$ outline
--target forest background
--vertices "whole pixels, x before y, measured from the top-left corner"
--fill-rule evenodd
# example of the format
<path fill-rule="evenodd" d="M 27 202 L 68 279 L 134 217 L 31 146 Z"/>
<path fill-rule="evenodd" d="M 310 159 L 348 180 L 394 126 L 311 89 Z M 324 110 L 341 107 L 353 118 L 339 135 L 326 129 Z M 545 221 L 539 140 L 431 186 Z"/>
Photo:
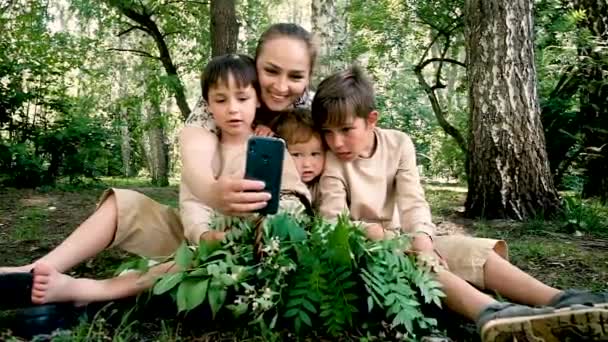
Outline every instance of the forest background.
<path fill-rule="evenodd" d="M 259 35 L 273 22 L 296 22 L 314 33 L 319 45 L 320 57 L 313 77 L 312 90 L 322 78 L 355 62 L 364 67 L 374 80 L 382 126 L 406 131 L 416 143 L 418 163 L 437 224 L 476 235 L 511 239 L 515 263 L 553 285 L 574 286 L 582 280 L 559 273 L 564 268 L 594 275 L 590 287 L 608 287 L 608 265 L 602 258 L 608 248 L 608 69 L 608 2 L 604 0 L 429 0 L 217 0 L 199 1 L 177 0 L 0 0 L 0 245 L 11 251 L 0 257 L 0 265 L 28 260 L 52 247 L 89 213 L 101 188 L 111 184 L 136 188 L 165 203 L 176 206 L 180 167 L 177 137 L 184 121 L 200 99 L 200 73 L 210 57 L 234 51 L 253 55 Z M 107 263 L 75 270 L 79 274 L 106 275 Z"/>

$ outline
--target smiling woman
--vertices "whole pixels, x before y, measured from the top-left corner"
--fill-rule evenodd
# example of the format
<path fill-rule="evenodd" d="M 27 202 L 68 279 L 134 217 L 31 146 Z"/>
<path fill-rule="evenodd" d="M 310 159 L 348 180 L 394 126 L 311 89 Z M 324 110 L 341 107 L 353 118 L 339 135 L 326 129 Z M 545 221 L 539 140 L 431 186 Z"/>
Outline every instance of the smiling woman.
<path fill-rule="evenodd" d="M 255 59 L 259 82 L 261 109 L 256 115 L 256 125 L 260 128 L 267 128 L 278 112 L 295 107 L 310 107 L 312 99 L 308 89 L 316 57 L 316 53 L 311 34 L 299 25 L 286 23 L 273 24 L 262 34 L 258 42 Z M 180 139 L 182 162 L 182 180 L 195 192 L 195 196 L 211 204 L 215 208 L 228 214 L 240 213 L 258 209 L 265 206 L 268 199 L 266 193 L 258 192 L 263 188 L 261 184 L 243 179 L 229 178 L 214 179 L 207 170 L 211 162 L 218 143 L 217 130 L 206 104 L 201 102 L 186 121 L 186 127 L 181 131 Z"/>

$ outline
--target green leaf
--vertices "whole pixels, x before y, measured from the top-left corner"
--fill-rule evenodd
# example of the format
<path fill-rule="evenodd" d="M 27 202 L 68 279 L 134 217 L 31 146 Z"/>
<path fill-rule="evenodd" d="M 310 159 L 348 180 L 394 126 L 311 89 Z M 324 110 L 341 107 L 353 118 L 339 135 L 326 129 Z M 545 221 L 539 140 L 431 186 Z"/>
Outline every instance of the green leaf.
<path fill-rule="evenodd" d="M 302 302 L 302 304 L 309 312 L 313 313 L 317 313 L 317 312 L 316 308 L 307 300 L 305 298 Z"/>
<path fill-rule="evenodd" d="M 191 310 L 197 307 L 202 304 L 205 298 L 207 292 L 207 288 L 209 283 L 209 279 L 202 280 L 199 278 L 186 278 L 180 285 L 178 289 L 177 296 L 178 311 L 186 311 Z"/>
<path fill-rule="evenodd" d="M 212 257 L 215 251 L 219 250 L 221 247 L 221 241 L 213 240 L 209 241 L 205 240 L 202 240 L 199 245 L 197 253 L 197 256 L 199 260 L 204 261 L 210 257 Z"/>
<path fill-rule="evenodd" d="M 200 268 L 198 269 L 197 269 L 188 273 L 189 276 L 196 277 L 201 276 L 205 276 L 209 275 L 206 268 Z"/>
<path fill-rule="evenodd" d="M 212 313 L 213 318 L 214 318 L 221 308 L 225 300 L 226 296 L 226 290 L 222 288 L 218 288 L 214 287 L 209 289 L 208 294 L 208 298 Z"/>
<path fill-rule="evenodd" d="M 304 311 L 300 311 L 298 317 L 306 324 L 310 327 L 312 327 L 312 323 L 310 318 L 306 312 Z"/>
<path fill-rule="evenodd" d="M 182 271 L 178 273 L 168 274 L 163 276 L 154 286 L 153 291 L 154 295 L 159 295 L 164 293 L 172 289 L 180 282 L 181 282 L 185 275 Z"/>
<path fill-rule="evenodd" d="M 371 312 L 373 308 L 373 304 L 374 302 L 372 297 L 370 296 L 368 296 L 367 301 L 368 308 L 368 312 Z"/>
<path fill-rule="evenodd" d="M 301 311 L 300 308 L 293 308 L 288 310 L 287 310 L 283 316 L 287 318 L 295 316 Z"/>
<path fill-rule="evenodd" d="M 244 314 L 247 310 L 248 308 L 248 304 L 244 303 L 243 303 L 236 305 L 232 304 L 225 306 L 232 312 L 234 317 L 237 318 Z"/>
<path fill-rule="evenodd" d="M 193 258 L 193 253 L 189 246 L 184 242 L 183 242 L 178 249 L 176 253 L 175 260 L 178 266 L 182 269 L 187 269 L 189 268 Z"/>

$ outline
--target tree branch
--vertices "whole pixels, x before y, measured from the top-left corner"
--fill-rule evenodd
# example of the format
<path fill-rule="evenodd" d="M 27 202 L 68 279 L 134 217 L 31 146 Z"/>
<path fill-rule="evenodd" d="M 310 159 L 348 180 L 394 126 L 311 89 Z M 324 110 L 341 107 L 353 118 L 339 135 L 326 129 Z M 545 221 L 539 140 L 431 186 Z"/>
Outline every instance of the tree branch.
<path fill-rule="evenodd" d="M 181 33 L 181 31 L 174 31 L 172 32 L 167 32 L 162 34 L 162 37 L 165 38 L 171 35 L 173 35 Z"/>
<path fill-rule="evenodd" d="M 458 65 L 465 68 L 467 67 L 466 64 L 457 60 L 449 58 L 429 58 L 421 63 L 417 66 L 414 68 L 420 68 L 420 70 L 424 69 L 428 64 L 436 62 L 445 62 L 453 64 Z"/>
<path fill-rule="evenodd" d="M 119 32 L 117 36 L 121 36 L 127 34 L 132 31 L 137 29 L 149 34 L 150 32 L 144 27 L 142 26 L 134 25 L 130 27 L 120 32 Z"/>
<path fill-rule="evenodd" d="M 177 71 L 177 68 L 173 62 L 169 49 L 157 24 L 151 17 L 150 13 L 141 0 L 139 2 L 142 9 L 141 13 L 134 9 L 131 2 L 127 2 L 123 0 L 106 0 L 110 5 L 119 10 L 122 14 L 147 30 L 146 32 L 154 41 L 157 47 L 159 54 L 156 58 L 160 60 L 168 77 L 175 79 L 171 84 L 174 91 L 176 102 L 185 121 L 190 113 L 190 109 L 186 99 L 184 87 Z"/>
<path fill-rule="evenodd" d="M 161 59 L 160 57 L 152 55 L 149 53 L 144 51 L 133 49 L 112 48 L 111 48 L 110 47 L 109 51 L 115 51 L 130 52 L 141 56 L 150 58 L 155 59 L 160 61 Z"/>
<path fill-rule="evenodd" d="M 447 62 L 466 67 L 465 64 L 456 60 L 445 57 L 449 49 L 450 43 L 450 35 L 445 33 L 446 40 L 440 58 L 431 58 L 426 60 L 422 60 L 419 64 L 415 66 L 414 71 L 416 74 L 419 82 L 428 97 L 435 115 L 439 124 L 446 133 L 455 139 L 457 144 L 465 154 L 465 163 L 468 163 L 468 147 L 466 141 L 458 129 L 450 124 L 445 117 L 445 114 L 441 107 L 439 100 L 435 92 L 435 90 L 446 87 L 441 82 L 441 74 L 443 62 Z M 431 87 L 423 75 L 423 69 L 432 62 L 439 62 L 440 64 L 436 71 L 435 76 L 436 84 Z M 429 45 L 424 53 L 426 55 L 440 34 L 438 34 Z"/>
<path fill-rule="evenodd" d="M 161 6 L 164 6 L 177 3 L 190 3 L 202 5 L 207 5 L 211 4 L 207 1 L 199 1 L 181 0 L 176 0 L 172 1 L 168 1 L 164 3 L 161 4 Z"/>

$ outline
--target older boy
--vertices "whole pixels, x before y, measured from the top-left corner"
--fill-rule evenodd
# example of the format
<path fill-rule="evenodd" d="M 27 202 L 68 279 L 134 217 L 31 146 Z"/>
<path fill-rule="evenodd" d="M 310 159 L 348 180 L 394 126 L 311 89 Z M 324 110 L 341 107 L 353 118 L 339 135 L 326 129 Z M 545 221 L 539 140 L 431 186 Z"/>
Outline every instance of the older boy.
<path fill-rule="evenodd" d="M 346 210 L 352 219 L 361 223 L 369 238 L 378 239 L 401 232 L 412 235 L 412 248 L 429 260 L 439 260 L 444 267 L 435 267 L 437 279 L 441 282 L 446 295 L 445 302 L 449 308 L 476 322 L 484 341 L 493 341 L 518 336 L 543 341 L 562 340 L 565 332 L 576 330 L 586 338 L 608 337 L 608 312 L 605 307 L 583 306 L 573 309 L 568 305 L 602 303 L 608 302 L 606 295 L 569 291 L 563 292 L 542 283 L 514 266 L 507 261 L 507 249 L 504 241 L 456 236 L 435 236 L 429 208 L 424 196 L 416 166 L 414 145 L 409 137 L 402 132 L 377 128 L 378 113 L 374 106 L 375 99 L 372 85 L 358 68 L 354 67 L 327 77 L 319 86 L 312 105 L 313 118 L 331 152 L 327 156 L 325 170 L 320 182 L 321 201 L 320 215 L 333 219 Z M 538 308 L 498 302 L 476 288 L 493 290 L 514 301 L 544 307 Z"/>

